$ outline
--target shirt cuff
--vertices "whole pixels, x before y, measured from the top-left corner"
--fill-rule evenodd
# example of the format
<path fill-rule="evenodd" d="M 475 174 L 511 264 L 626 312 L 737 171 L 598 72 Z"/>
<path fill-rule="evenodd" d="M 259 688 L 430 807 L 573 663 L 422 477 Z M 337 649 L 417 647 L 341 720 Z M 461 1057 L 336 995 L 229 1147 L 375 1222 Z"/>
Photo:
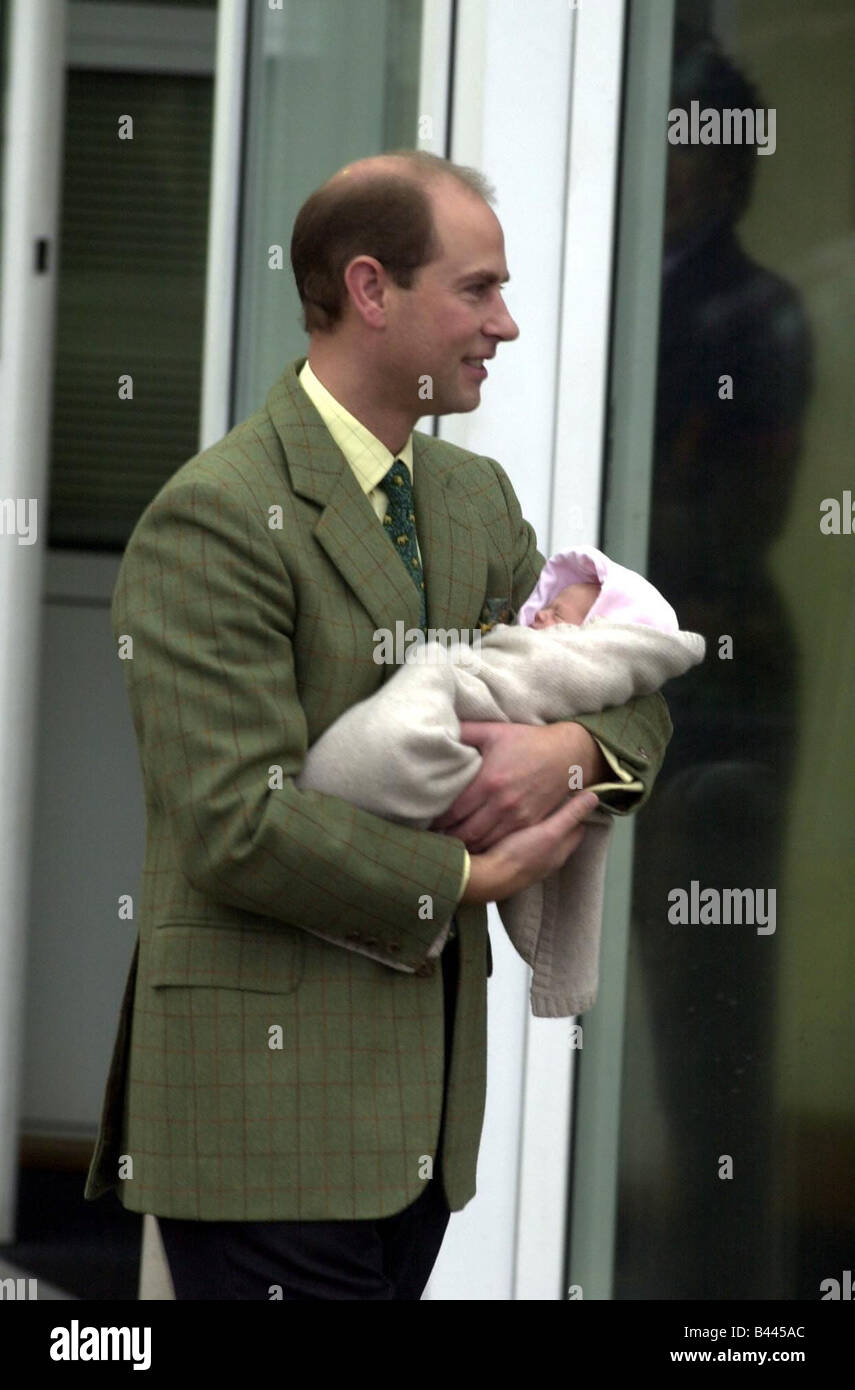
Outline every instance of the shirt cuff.
<path fill-rule="evenodd" d="M 440 955 L 448 939 L 457 935 L 457 929 L 454 914 L 450 920 L 434 940 L 426 954 L 426 960 L 434 960 Z M 464 865 L 458 901 L 462 898 L 469 880 L 471 865 L 470 856 L 464 845 Z"/>
<path fill-rule="evenodd" d="M 465 858 L 461 883 L 459 893 L 458 902 L 460 901 L 467 887 L 470 875 L 471 865 L 470 856 L 464 845 L 464 854 Z"/>
<path fill-rule="evenodd" d="M 596 737 L 596 742 L 609 766 L 615 774 L 616 780 L 606 780 L 589 786 L 585 789 L 598 795 L 603 810 L 614 810 L 625 811 L 644 791 L 644 784 L 630 771 L 625 768 L 615 754 Z"/>

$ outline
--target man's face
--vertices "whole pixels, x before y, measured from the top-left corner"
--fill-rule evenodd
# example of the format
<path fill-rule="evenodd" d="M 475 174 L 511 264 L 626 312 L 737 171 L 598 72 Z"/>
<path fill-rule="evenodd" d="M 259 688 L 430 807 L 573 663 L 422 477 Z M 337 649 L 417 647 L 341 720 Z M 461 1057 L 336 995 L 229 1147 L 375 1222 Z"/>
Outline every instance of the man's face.
<path fill-rule="evenodd" d="M 390 286 L 384 357 L 390 391 L 398 404 L 415 407 L 419 415 L 470 412 L 480 404 L 481 386 L 488 373 L 482 362 L 494 356 L 499 343 L 515 339 L 520 331 L 505 307 L 500 286 L 509 279 L 501 227 L 490 207 L 475 194 L 446 178 L 431 188 L 436 232 L 441 246 L 441 256 L 416 272 L 411 289 Z M 425 377 L 431 377 L 432 397 L 418 394 Z"/>

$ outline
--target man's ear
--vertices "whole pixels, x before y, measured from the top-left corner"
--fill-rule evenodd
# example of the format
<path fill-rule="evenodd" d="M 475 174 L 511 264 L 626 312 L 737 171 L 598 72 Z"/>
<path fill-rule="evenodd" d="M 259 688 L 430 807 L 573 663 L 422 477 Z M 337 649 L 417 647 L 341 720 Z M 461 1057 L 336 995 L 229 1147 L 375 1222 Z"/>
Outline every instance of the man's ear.
<path fill-rule="evenodd" d="M 381 328 L 386 325 L 386 297 L 388 285 L 387 273 L 381 263 L 375 258 L 364 255 L 354 258 L 347 266 L 344 273 L 344 281 L 353 309 L 368 327 Z"/>

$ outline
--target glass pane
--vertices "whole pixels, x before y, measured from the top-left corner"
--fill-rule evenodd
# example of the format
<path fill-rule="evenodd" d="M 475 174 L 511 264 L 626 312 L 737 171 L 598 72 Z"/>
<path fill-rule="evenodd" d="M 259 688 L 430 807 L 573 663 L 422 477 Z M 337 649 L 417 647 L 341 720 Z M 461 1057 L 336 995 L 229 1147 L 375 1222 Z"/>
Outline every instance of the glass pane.
<path fill-rule="evenodd" d="M 283 0 L 282 10 L 253 5 L 248 117 L 248 154 L 240 272 L 240 303 L 234 420 L 243 418 L 259 407 L 287 362 L 305 350 L 307 338 L 300 324 L 300 306 L 291 271 L 289 253 L 291 229 L 299 207 L 314 189 L 346 162 L 397 147 L 416 148 L 422 0 L 312 0 Z"/>
<path fill-rule="evenodd" d="M 850 1004 L 855 955 L 851 886 L 855 830 L 849 802 L 855 761 L 852 494 L 855 358 L 855 6 L 848 0 L 730 0 L 704 5 L 678 0 L 672 69 L 647 572 L 678 612 L 682 627 L 705 634 L 706 663 L 665 688 L 675 730 L 657 790 L 635 826 L 632 917 L 625 1017 L 614 1297 L 628 1299 L 820 1299 L 851 1269 L 855 1222 L 855 1012 Z"/>
<path fill-rule="evenodd" d="M 197 449 L 204 305 L 213 79 L 186 75 L 81 70 L 68 72 L 58 300 L 49 543 L 55 548 L 122 549 L 140 513 L 159 487 Z M 133 116 L 133 138 L 118 139 L 118 120 Z"/>

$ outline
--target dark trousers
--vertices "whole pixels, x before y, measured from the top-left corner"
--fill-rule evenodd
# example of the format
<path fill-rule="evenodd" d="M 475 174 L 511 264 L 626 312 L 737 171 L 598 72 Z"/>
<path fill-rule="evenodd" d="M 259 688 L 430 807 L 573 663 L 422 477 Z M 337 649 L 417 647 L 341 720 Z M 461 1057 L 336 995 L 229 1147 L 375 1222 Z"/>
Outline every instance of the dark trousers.
<path fill-rule="evenodd" d="M 450 1216 L 440 1178 L 440 1154 L 445 1125 L 445 1104 L 459 969 L 458 938 L 452 936 L 442 953 L 445 1018 L 445 1047 L 443 1107 L 434 1175 L 418 1198 L 404 1210 L 384 1218 L 357 1220 L 248 1222 L 157 1218 L 178 1300 L 271 1300 L 271 1285 L 281 1289 L 283 1300 L 419 1300 L 430 1277 Z"/>

